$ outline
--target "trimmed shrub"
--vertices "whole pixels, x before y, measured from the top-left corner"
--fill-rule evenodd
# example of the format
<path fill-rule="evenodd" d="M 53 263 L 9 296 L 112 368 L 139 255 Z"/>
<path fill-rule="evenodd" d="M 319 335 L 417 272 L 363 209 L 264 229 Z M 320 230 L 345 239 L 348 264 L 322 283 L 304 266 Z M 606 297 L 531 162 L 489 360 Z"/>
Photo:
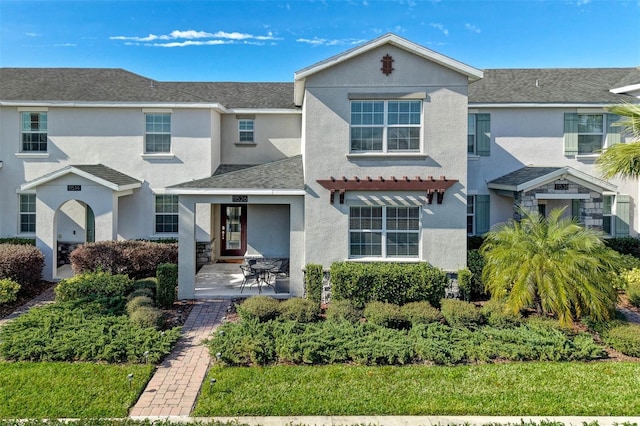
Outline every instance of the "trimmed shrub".
<path fill-rule="evenodd" d="M 441 322 L 443 319 L 442 315 L 439 310 L 435 308 L 425 301 L 420 302 L 411 302 L 402 306 L 400 309 L 403 316 L 411 325 L 412 327 L 421 324 L 427 324 L 437 322 Z"/>
<path fill-rule="evenodd" d="M 424 262 L 407 264 L 378 262 L 374 263 L 334 262 L 331 267 L 332 298 L 336 300 L 346 299 L 351 301 L 356 307 L 362 307 L 370 301 L 379 301 L 402 305 L 409 302 L 418 301 L 427 301 L 437 307 L 444 296 L 446 288 L 449 284 L 449 280 L 445 272 Z"/>
<path fill-rule="evenodd" d="M 616 237 L 614 238 L 608 238 L 603 240 L 606 245 L 610 248 L 616 251 L 621 254 L 627 255 L 631 255 L 635 257 L 640 257 L 640 239 L 632 237 Z"/>
<path fill-rule="evenodd" d="M 364 316 L 367 320 L 370 323 L 387 328 L 400 329 L 408 328 L 409 324 L 407 320 L 403 315 L 398 305 L 382 302 L 374 301 L 367 304 L 364 309 Z"/>
<path fill-rule="evenodd" d="M 453 327 L 463 327 L 471 329 L 475 328 L 483 324 L 484 319 L 480 310 L 474 305 L 470 303 L 455 299 L 443 299 L 441 303 L 441 313 L 448 324 Z"/>
<path fill-rule="evenodd" d="M 227 365 L 265 365 L 276 361 L 276 341 L 272 331 L 274 322 L 260 323 L 256 318 L 243 320 L 238 323 L 226 323 L 219 327 L 214 336 L 206 341 L 212 358 Z"/>
<path fill-rule="evenodd" d="M 147 296 L 138 296 L 131 299 L 126 305 L 126 310 L 130 317 L 133 312 L 142 307 L 153 307 L 154 305 L 153 299 Z"/>
<path fill-rule="evenodd" d="M 313 322 L 319 319 L 320 311 L 319 304 L 309 299 L 297 298 L 291 298 L 279 304 L 279 306 L 281 313 L 281 317 L 284 319 L 297 321 L 303 323 Z"/>
<path fill-rule="evenodd" d="M 620 352 L 626 355 L 636 357 L 640 357 L 640 325 L 636 324 L 625 324 L 623 325 L 615 326 L 606 331 L 602 336 L 605 343 Z"/>
<path fill-rule="evenodd" d="M 0 304 L 14 302 L 17 298 L 18 293 L 21 287 L 18 283 L 10 279 L 0 279 Z"/>
<path fill-rule="evenodd" d="M 145 241 L 102 241 L 83 245 L 71 252 L 71 261 L 73 272 L 80 273 L 96 270 L 102 270 L 117 274 L 125 274 L 133 279 L 137 279 L 155 276 L 156 270 L 159 265 L 165 263 L 172 263 L 177 264 L 178 250 L 177 244 L 168 244 Z"/>
<path fill-rule="evenodd" d="M 176 301 L 176 291 L 178 276 L 178 265 L 171 263 L 164 263 L 157 266 L 157 273 L 156 302 L 160 307 L 169 307 Z"/>
<path fill-rule="evenodd" d="M 472 279 L 473 275 L 468 268 L 458 270 L 457 275 L 457 280 L 461 298 L 466 301 L 470 301 L 471 294 L 472 288 Z"/>
<path fill-rule="evenodd" d="M 506 303 L 502 300 L 492 298 L 481 307 L 481 312 L 485 319 L 488 325 L 498 328 L 508 328 L 518 326 L 522 320 L 522 316 L 518 313 L 513 313 L 507 310 Z"/>
<path fill-rule="evenodd" d="M 157 329 L 161 328 L 164 323 L 163 318 L 162 312 L 158 309 L 152 306 L 139 306 L 129 314 L 129 318 L 132 323 L 138 327 L 143 328 L 152 328 Z"/>
<path fill-rule="evenodd" d="M 44 263 L 44 257 L 40 250 L 33 246 L 16 244 L 0 244 L 0 279 L 8 278 L 18 283 L 24 287 L 30 287 L 39 285 L 41 280 Z"/>
<path fill-rule="evenodd" d="M 141 289 L 149 289 L 155 294 L 157 287 L 157 278 L 155 277 L 149 277 L 147 278 L 142 279 L 134 281 L 134 287 L 136 290 Z"/>
<path fill-rule="evenodd" d="M 132 291 L 127 297 L 128 302 L 137 297 L 141 297 L 141 296 L 150 298 L 153 302 L 154 298 L 155 300 L 154 293 L 151 289 L 147 288 L 143 288 Z"/>
<path fill-rule="evenodd" d="M 362 317 L 362 311 L 354 306 L 349 300 L 332 300 L 329 304 L 325 312 L 327 321 L 346 321 L 351 323 L 355 323 L 360 321 Z"/>
<path fill-rule="evenodd" d="M 465 298 L 471 301 L 487 299 L 489 296 L 485 290 L 483 281 L 482 280 L 482 274 L 484 266 L 484 259 L 478 250 L 467 250 L 467 267 L 472 274 L 469 286 L 466 290 Z"/>
<path fill-rule="evenodd" d="M 280 303 L 275 299 L 265 296 L 252 296 L 243 301 L 240 305 L 237 306 L 237 314 L 244 320 L 249 320 L 254 319 L 260 322 L 266 322 L 277 318 L 280 314 Z"/>
<path fill-rule="evenodd" d="M 113 275 L 107 272 L 99 271 L 97 272 L 83 273 L 70 278 L 61 280 L 55 289 L 56 301 L 63 302 L 84 299 L 94 300 L 103 297 L 108 298 L 119 297 L 123 298 L 133 290 L 133 281 L 129 279 L 126 275 Z"/>
<path fill-rule="evenodd" d="M 323 266 L 318 264 L 307 264 L 305 268 L 305 285 L 306 297 L 315 302 L 319 304 L 322 298 L 322 289 L 324 274 L 323 270 Z"/>
<path fill-rule="evenodd" d="M 14 237 L 10 237 L 8 238 L 0 238 L 0 244 L 26 245 L 35 246 L 36 243 L 35 238 L 26 238 Z"/>
<path fill-rule="evenodd" d="M 478 250 L 484 242 L 484 238 L 481 236 L 468 236 L 467 239 L 467 250 Z"/>

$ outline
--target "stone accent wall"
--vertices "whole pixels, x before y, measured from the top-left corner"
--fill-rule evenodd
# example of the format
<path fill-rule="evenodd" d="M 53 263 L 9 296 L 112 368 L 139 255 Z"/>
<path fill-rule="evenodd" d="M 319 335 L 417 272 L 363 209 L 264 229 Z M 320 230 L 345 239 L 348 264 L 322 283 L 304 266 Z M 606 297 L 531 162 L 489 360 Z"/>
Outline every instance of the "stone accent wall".
<path fill-rule="evenodd" d="M 520 220 L 517 210 L 519 205 L 526 210 L 532 212 L 538 212 L 538 199 L 536 199 L 536 194 L 588 194 L 590 199 L 580 199 L 580 208 L 577 216 L 580 223 L 586 227 L 593 228 L 602 229 L 603 223 L 603 201 L 602 194 L 591 190 L 576 183 L 565 180 L 558 180 L 526 192 L 519 192 L 514 198 L 514 220 Z M 556 189 L 556 184 L 560 184 L 567 189 Z M 571 200 L 566 201 L 571 202 Z"/>
<path fill-rule="evenodd" d="M 212 258 L 213 242 L 196 242 L 196 269 L 198 270 L 204 265 L 212 263 Z"/>

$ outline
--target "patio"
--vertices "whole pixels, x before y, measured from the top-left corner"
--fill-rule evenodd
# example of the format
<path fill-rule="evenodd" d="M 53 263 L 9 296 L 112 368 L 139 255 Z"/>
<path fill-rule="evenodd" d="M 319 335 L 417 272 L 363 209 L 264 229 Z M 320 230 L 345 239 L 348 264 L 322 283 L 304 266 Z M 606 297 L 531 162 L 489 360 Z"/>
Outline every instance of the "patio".
<path fill-rule="evenodd" d="M 242 292 L 240 292 L 243 279 L 243 275 L 238 263 L 215 263 L 204 265 L 197 273 L 195 279 L 195 299 L 219 299 L 248 297 L 260 294 L 277 298 L 289 298 L 289 278 L 277 278 L 274 287 L 279 291 L 276 293 L 273 287 L 263 285 L 260 293 L 256 284 L 251 281 L 247 283 Z"/>

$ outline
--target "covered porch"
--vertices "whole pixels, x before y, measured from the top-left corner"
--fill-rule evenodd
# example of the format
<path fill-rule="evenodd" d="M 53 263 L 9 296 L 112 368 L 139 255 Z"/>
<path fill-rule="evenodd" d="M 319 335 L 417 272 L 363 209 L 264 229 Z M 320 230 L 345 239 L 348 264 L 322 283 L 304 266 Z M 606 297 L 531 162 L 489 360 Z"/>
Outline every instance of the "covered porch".
<path fill-rule="evenodd" d="M 240 291 L 243 279 L 240 264 L 255 259 L 267 261 L 287 258 L 289 266 L 287 279 L 280 274 L 279 280 L 262 287 L 261 294 L 278 294 L 282 297 L 302 295 L 304 291 L 302 268 L 305 262 L 303 250 L 304 222 L 304 191 L 301 156 L 259 165 L 222 165 L 212 177 L 155 191 L 163 194 L 178 195 L 179 261 L 178 298 L 185 299 L 219 297 L 241 297 L 260 293 L 254 282 L 248 284 Z M 202 204 L 211 211 L 210 235 L 211 261 L 201 267 L 196 274 L 197 255 L 196 238 L 198 227 L 198 211 L 202 211 Z"/>

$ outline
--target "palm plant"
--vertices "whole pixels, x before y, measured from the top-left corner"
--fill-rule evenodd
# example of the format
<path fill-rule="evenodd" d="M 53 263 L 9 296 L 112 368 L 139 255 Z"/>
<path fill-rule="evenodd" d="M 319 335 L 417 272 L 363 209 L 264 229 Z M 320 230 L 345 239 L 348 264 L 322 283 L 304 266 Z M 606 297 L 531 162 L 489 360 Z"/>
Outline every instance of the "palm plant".
<path fill-rule="evenodd" d="M 606 320 L 612 317 L 617 299 L 617 295 L 613 285 L 615 275 L 620 259 L 619 255 L 605 246 L 599 231 L 580 226 L 575 220 L 563 217 L 564 209 L 553 209 L 546 219 L 536 212 L 520 211 L 522 218 L 520 222 L 512 221 L 499 225 L 487 234 L 485 241 L 480 250 L 485 260 L 483 278 L 486 288 L 494 298 L 506 298 L 507 307 L 515 313 L 526 307 L 534 307 L 540 315 L 554 313 L 562 324 L 569 325 L 577 318 L 588 315 L 597 320 Z"/>
<path fill-rule="evenodd" d="M 631 135 L 635 141 L 627 144 L 616 144 L 607 148 L 597 160 L 598 166 L 603 176 L 608 179 L 617 175 L 623 178 L 636 178 L 640 177 L 640 105 L 636 104 L 622 104 L 609 107 L 607 110 L 624 118 L 616 123 L 622 127 L 624 132 Z"/>

